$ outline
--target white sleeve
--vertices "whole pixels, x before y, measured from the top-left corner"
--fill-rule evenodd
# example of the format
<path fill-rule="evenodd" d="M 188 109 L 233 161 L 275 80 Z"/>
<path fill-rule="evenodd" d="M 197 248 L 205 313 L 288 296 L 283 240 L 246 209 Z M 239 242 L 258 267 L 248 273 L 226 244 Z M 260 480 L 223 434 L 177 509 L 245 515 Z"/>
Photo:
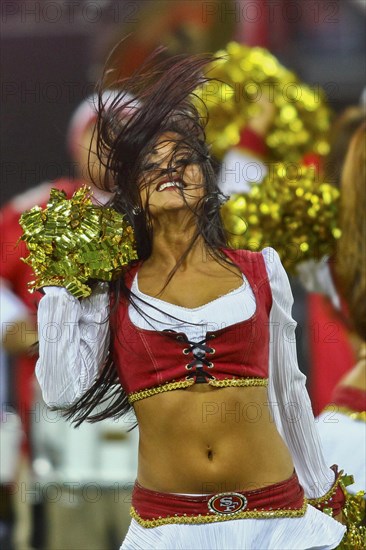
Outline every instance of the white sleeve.
<path fill-rule="evenodd" d="M 340 299 L 335 286 L 332 276 L 329 264 L 329 257 L 325 256 L 320 260 L 308 260 L 300 263 L 297 267 L 297 274 L 301 283 L 308 292 L 311 292 L 323 294 L 329 297 L 335 309 L 340 310 L 341 308 Z"/>
<path fill-rule="evenodd" d="M 72 404 L 88 390 L 96 378 L 108 352 L 109 342 L 109 325 L 108 321 L 109 307 L 109 295 L 104 284 L 99 284 L 90 297 L 80 300 L 72 296 L 65 288 L 57 287 L 44 287 L 45 294 L 40 301 L 38 311 L 39 353 L 39 358 L 36 365 L 36 375 L 42 390 L 43 398 L 48 405 L 65 406 Z"/>
<path fill-rule="evenodd" d="M 292 293 L 288 278 L 276 251 L 271 248 L 267 248 L 262 251 L 265 262 L 272 292 L 272 305 L 270 317 L 269 383 L 268 388 L 269 408 L 277 428 L 290 451 L 299 480 L 308 498 L 314 498 L 324 495 L 334 483 L 335 475 L 325 461 L 313 415 L 311 404 L 305 385 L 306 377 L 299 369 L 297 361 L 295 332 L 296 324 L 291 315 L 293 300 Z"/>
<path fill-rule="evenodd" d="M 218 179 L 218 185 L 222 193 L 229 195 L 236 193 L 248 193 L 251 188 L 251 184 L 256 183 L 260 183 L 268 173 L 266 165 L 260 160 L 248 152 L 234 148 L 228 151 L 225 155 L 222 162 Z"/>

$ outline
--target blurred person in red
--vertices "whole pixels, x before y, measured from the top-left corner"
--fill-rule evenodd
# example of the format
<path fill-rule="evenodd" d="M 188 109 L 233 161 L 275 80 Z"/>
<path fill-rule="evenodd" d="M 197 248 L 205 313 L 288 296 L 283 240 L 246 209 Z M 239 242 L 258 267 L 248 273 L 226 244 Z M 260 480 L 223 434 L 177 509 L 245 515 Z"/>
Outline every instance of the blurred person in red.
<path fill-rule="evenodd" d="M 27 348 L 27 344 L 35 340 L 36 311 L 39 298 L 36 294 L 29 294 L 27 285 L 32 279 L 32 269 L 20 259 L 28 254 L 22 240 L 18 242 L 22 232 L 18 219 L 22 213 L 36 205 L 46 206 L 52 188 L 62 189 L 69 198 L 77 188 L 84 184 L 91 185 L 96 202 L 106 202 L 113 196 L 109 193 L 104 193 L 92 185 L 92 178 L 104 177 L 103 170 L 95 157 L 93 135 L 97 112 L 97 96 L 90 96 L 79 105 L 70 121 L 67 139 L 68 148 L 77 174 L 76 178 L 62 178 L 55 181 L 44 182 L 11 199 L 0 211 L 1 252 L 0 273 L 2 284 L 21 303 L 27 318 L 27 322 L 3 324 L 3 339 L 10 352 L 16 346 L 18 353 L 12 357 L 11 363 L 14 394 L 8 396 L 20 417 L 23 425 L 23 434 L 22 449 L 27 465 L 27 459 L 32 453 L 31 429 L 32 419 L 36 421 L 36 403 L 34 397 L 34 370 L 37 356 L 32 356 Z M 28 538 L 29 534 L 21 533 L 20 538 Z M 38 532 L 35 539 L 42 539 Z M 112 98 L 113 92 L 106 92 Z M 13 462 L 17 462 L 16 456 Z"/>
<path fill-rule="evenodd" d="M 342 235 L 337 246 L 337 254 L 334 261 L 332 273 L 341 313 L 344 317 L 358 353 L 353 368 L 343 376 L 337 385 L 327 406 L 318 419 L 318 425 L 324 448 L 325 456 L 331 460 L 335 455 L 342 465 L 354 474 L 355 484 L 348 489 L 354 493 L 361 490 L 366 491 L 366 473 L 365 454 L 362 448 L 366 440 L 366 269 L 366 251 L 365 247 L 366 227 L 365 217 L 366 201 L 366 122 L 363 122 L 353 134 L 344 164 L 341 181 L 341 201 L 340 224 Z"/>
<path fill-rule="evenodd" d="M 359 342 L 353 330 L 349 330 L 349 322 L 341 312 L 339 296 L 333 282 L 331 273 L 337 260 L 333 259 L 310 265 L 306 262 L 298 268 L 301 281 L 309 292 L 307 308 L 309 333 L 309 346 L 311 367 L 310 376 L 310 392 L 315 415 L 319 414 L 331 399 L 336 386 L 345 374 L 353 368 L 358 352 Z M 335 121 L 332 127 L 330 139 L 330 151 L 324 162 L 324 180 L 341 189 L 344 195 L 344 186 L 341 182 L 343 166 L 352 137 L 359 126 L 366 121 L 366 115 L 365 106 L 349 106 Z"/>
<path fill-rule="evenodd" d="M 19 467 L 20 447 L 22 436 L 21 422 L 12 405 L 10 397 L 9 359 L 8 354 L 24 353 L 28 347 L 36 341 L 37 337 L 35 328 L 30 321 L 28 310 L 24 304 L 8 287 L 5 281 L 0 278 L 0 293 L 2 337 L 0 347 L 0 504 L 0 544 L 3 549 L 13 549 L 13 529 L 15 520 L 14 501 L 13 496 Z M 22 336 L 22 327 L 26 328 Z"/>
<path fill-rule="evenodd" d="M 13 198 L 0 210 L 0 229 L 2 237 L 2 251 L 0 265 L 0 276 L 16 296 L 20 298 L 28 309 L 35 322 L 35 315 L 38 299 L 37 295 L 28 293 L 27 283 L 32 280 L 32 270 L 20 259 L 28 254 L 22 241 L 18 242 L 22 232 L 19 222 L 19 218 L 22 213 L 36 205 L 46 206 L 52 187 L 63 190 L 69 198 L 75 190 L 83 184 L 92 185 L 92 177 L 96 177 L 99 163 L 93 162 L 93 152 L 91 152 L 91 168 L 88 167 L 89 161 L 89 152 L 91 140 L 97 115 L 97 105 L 95 96 L 91 96 L 80 105 L 71 119 L 67 140 L 70 153 L 76 168 L 77 175 L 76 179 L 64 178 L 55 181 L 42 183 Z M 23 422 L 26 433 L 29 433 L 29 423 L 32 406 L 32 383 L 35 363 L 35 359 L 26 354 L 18 356 L 14 367 L 16 371 L 16 392 L 15 401 Z M 93 186 L 94 196 L 98 202 L 106 202 L 113 195 L 105 194 Z M 27 338 L 25 326 L 18 328 L 24 331 L 20 338 Z M 10 334 L 6 334 L 6 338 L 10 339 Z"/>

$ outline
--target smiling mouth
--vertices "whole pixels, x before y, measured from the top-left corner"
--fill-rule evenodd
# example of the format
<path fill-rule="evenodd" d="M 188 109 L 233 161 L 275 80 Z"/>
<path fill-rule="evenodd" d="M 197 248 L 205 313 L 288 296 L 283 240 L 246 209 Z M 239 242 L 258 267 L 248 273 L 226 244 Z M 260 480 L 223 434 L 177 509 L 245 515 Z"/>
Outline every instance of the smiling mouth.
<path fill-rule="evenodd" d="M 173 188 L 181 189 L 185 188 L 181 180 L 177 179 L 178 180 L 171 179 L 173 180 L 167 180 L 160 182 L 156 188 L 156 191 L 159 192 L 164 191 L 162 190 Z"/>

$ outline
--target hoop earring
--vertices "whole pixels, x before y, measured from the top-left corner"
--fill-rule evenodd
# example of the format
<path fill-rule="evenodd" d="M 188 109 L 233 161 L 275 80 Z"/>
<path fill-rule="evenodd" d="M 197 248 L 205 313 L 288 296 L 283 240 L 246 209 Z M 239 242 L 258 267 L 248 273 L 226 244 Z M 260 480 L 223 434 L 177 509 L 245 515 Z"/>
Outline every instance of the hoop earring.
<path fill-rule="evenodd" d="M 141 212 L 141 208 L 137 205 L 132 208 L 132 214 L 135 216 L 139 215 Z"/>
<path fill-rule="evenodd" d="M 230 197 L 230 196 L 217 191 L 207 194 L 206 197 L 204 199 L 204 203 L 206 203 L 212 200 L 216 200 L 219 205 L 220 205 L 228 201 Z"/>

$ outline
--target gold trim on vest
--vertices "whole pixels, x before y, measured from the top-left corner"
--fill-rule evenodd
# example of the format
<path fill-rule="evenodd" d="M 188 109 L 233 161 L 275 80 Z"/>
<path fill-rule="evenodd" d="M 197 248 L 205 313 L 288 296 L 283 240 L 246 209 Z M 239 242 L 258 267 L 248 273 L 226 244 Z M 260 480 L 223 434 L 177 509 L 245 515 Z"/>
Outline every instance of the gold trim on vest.
<path fill-rule="evenodd" d="M 129 403 L 131 404 L 139 400 L 164 392 L 179 389 L 184 389 L 196 383 L 192 378 L 191 380 L 186 380 L 175 382 L 170 382 L 163 385 L 131 393 L 128 397 Z M 264 378 L 251 378 L 239 378 L 231 379 L 231 378 L 220 380 L 214 379 L 208 381 L 208 384 L 215 387 L 227 387 L 264 386 L 268 386 L 268 379 Z"/>
<path fill-rule="evenodd" d="M 268 378 L 252 378 L 246 377 L 248 378 L 222 379 L 224 380 L 209 380 L 208 383 L 213 386 L 218 387 L 229 387 L 234 386 L 232 387 L 259 386 L 263 386 L 268 387 Z"/>
<path fill-rule="evenodd" d="M 194 384 L 194 380 L 183 380 L 185 381 L 171 382 L 167 383 L 163 385 L 131 393 L 128 397 L 129 403 L 131 404 L 136 401 L 141 400 L 154 395 L 164 392 L 179 389 L 184 389 Z"/>

